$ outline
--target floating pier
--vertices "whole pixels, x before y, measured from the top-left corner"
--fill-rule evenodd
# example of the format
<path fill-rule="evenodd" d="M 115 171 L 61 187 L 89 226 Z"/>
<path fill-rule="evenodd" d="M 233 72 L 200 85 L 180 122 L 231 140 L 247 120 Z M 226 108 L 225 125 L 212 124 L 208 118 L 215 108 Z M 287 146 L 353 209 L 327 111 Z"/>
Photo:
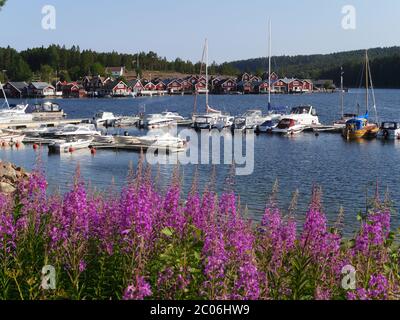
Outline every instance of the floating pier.
<path fill-rule="evenodd" d="M 83 122 L 87 122 L 90 120 L 86 119 L 46 119 L 48 120 L 34 121 L 23 121 L 19 122 L 19 121 L 14 122 L 0 123 L 0 129 L 21 129 L 34 128 L 38 128 L 43 125 L 45 125 L 49 127 L 55 127 L 60 125 L 73 124 L 78 124 Z"/>

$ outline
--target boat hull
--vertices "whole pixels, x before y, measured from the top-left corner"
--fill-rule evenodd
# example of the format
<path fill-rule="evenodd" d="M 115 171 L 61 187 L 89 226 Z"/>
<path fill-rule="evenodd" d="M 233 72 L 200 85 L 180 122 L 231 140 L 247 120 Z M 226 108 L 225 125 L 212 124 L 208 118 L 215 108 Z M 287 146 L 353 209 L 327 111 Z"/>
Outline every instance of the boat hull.
<path fill-rule="evenodd" d="M 377 137 L 379 130 L 380 129 L 376 126 L 369 126 L 367 127 L 359 130 L 355 130 L 346 127 L 343 131 L 343 135 L 347 140 L 368 139 L 373 139 Z"/>

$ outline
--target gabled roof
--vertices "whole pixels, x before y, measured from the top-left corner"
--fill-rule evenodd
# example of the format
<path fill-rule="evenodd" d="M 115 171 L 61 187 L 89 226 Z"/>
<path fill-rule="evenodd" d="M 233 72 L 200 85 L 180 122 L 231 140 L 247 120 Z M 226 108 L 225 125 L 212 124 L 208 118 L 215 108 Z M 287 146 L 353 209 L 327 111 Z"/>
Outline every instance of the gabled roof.
<path fill-rule="evenodd" d="M 135 80 L 131 80 L 126 83 L 128 86 L 129 87 L 133 87 L 137 85 L 139 83 L 142 87 L 143 85 L 140 79 L 133 79 Z"/>
<path fill-rule="evenodd" d="M 121 83 L 122 83 L 126 86 L 128 86 L 124 81 L 120 80 L 114 80 L 114 81 L 107 83 L 105 86 L 106 89 L 112 89 L 114 88 Z"/>
<path fill-rule="evenodd" d="M 9 82 L 7 83 L 16 89 L 16 90 L 20 92 L 29 85 L 25 82 Z"/>
<path fill-rule="evenodd" d="M 55 89 L 51 84 L 44 82 L 31 82 L 31 85 L 37 89 L 38 90 L 42 90 L 47 88 L 50 87 L 54 89 Z"/>

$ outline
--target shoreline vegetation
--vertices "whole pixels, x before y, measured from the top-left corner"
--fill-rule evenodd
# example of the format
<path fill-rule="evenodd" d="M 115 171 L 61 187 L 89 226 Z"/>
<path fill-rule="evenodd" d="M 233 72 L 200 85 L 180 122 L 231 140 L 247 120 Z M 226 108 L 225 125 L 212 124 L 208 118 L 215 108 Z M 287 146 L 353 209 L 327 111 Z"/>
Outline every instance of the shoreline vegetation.
<path fill-rule="evenodd" d="M 188 75 L 199 74 L 202 68 L 202 62 L 185 61 L 179 58 L 170 61 L 154 52 L 143 52 L 132 54 L 114 52 L 96 52 L 92 50 L 81 50 L 79 46 L 66 47 L 58 45 L 51 45 L 46 48 L 44 47 L 30 48 L 22 51 L 18 51 L 8 46 L 0 49 L 0 70 L 7 70 L 5 74 L 0 71 L 0 81 L 4 82 L 11 81 L 39 81 L 52 82 L 63 81 L 70 82 L 88 75 L 95 75 L 108 76 L 106 67 L 117 67 L 124 66 L 129 72 L 130 76 L 145 78 L 154 76 L 174 78 L 178 75 Z M 340 83 L 341 66 L 345 73 L 344 86 L 357 88 L 360 84 L 362 65 L 364 50 L 351 51 L 328 54 L 310 55 L 284 56 L 273 57 L 273 70 L 283 78 L 314 79 L 330 79 L 336 84 Z M 400 72 L 400 47 L 370 48 L 371 68 L 375 76 L 375 88 L 400 88 L 400 80 L 398 76 Z M 267 67 L 266 58 L 260 58 L 220 63 L 213 62 L 209 67 L 209 75 L 232 76 L 237 76 L 244 73 L 252 73 L 259 77 L 263 76 Z"/>
<path fill-rule="evenodd" d="M 268 300 L 352 300 L 399 299 L 399 247 L 396 243 L 397 234 L 390 231 L 390 202 L 386 196 L 384 202 L 376 195 L 368 215 L 360 216 L 360 228 L 352 239 L 344 239 L 341 234 L 343 226 L 343 213 L 339 213 L 337 221 L 333 226 L 329 226 L 321 205 L 321 188 L 315 187 L 304 225 L 300 229 L 296 222 L 296 205 L 298 194 L 294 196 L 289 210 L 281 210 L 276 205 L 277 186 L 272 192 L 261 223 L 256 224 L 249 221 L 233 189 L 233 175 L 227 176 L 226 191 L 218 196 L 214 189 L 213 178 L 204 191 L 198 190 L 196 174 L 188 198 L 182 198 L 179 171 L 177 166 L 170 186 L 163 191 L 158 189 L 158 175 L 153 179 L 150 167 L 145 167 L 143 155 L 135 170 L 130 170 L 125 188 L 119 195 L 111 187 L 104 193 L 95 192 L 86 186 L 80 176 L 78 167 L 71 190 L 65 194 L 46 195 L 47 184 L 38 164 L 33 172 L 17 183 L 15 192 L 11 194 L 0 194 L 0 299 L 27 300 L 49 299 L 128 300 L 158 299 L 169 300 L 203 299 Z M 55 269 L 55 290 L 42 290 L 41 269 L 49 264 Z M 345 275 L 341 273 L 347 265 L 356 271 L 355 290 L 345 290 L 342 285 Z"/>

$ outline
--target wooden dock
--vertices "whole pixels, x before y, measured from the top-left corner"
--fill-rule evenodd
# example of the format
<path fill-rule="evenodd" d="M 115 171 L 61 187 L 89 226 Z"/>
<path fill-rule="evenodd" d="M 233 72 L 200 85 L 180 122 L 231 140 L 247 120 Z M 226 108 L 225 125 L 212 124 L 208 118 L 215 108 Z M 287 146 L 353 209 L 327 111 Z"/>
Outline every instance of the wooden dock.
<path fill-rule="evenodd" d="M 43 125 L 45 125 L 49 127 L 55 127 L 60 125 L 73 124 L 77 124 L 81 123 L 85 121 L 87 122 L 90 120 L 86 119 L 46 119 L 48 120 L 34 121 L 26 121 L 16 122 L 0 123 L 0 129 L 21 129 L 34 128 L 38 128 Z"/>

